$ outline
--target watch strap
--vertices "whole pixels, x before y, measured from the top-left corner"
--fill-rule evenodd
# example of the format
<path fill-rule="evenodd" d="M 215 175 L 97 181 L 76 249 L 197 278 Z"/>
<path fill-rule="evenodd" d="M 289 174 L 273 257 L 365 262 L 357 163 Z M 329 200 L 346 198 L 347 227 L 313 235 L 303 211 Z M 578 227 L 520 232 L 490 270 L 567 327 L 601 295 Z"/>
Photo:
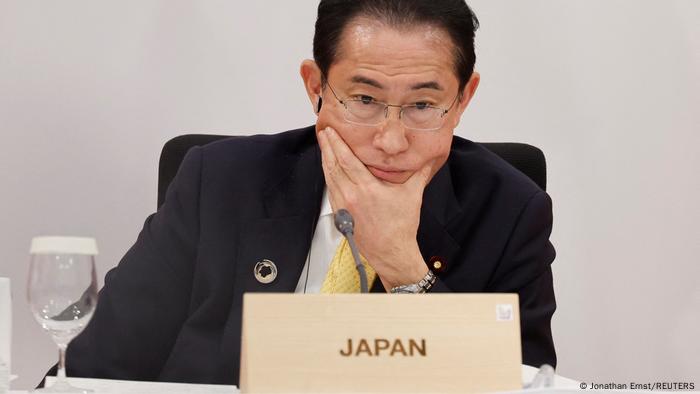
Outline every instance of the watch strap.
<path fill-rule="evenodd" d="M 428 272 L 419 282 L 411 284 L 397 286 L 392 288 L 390 291 L 392 293 L 404 293 L 402 294 L 410 293 L 408 294 L 424 293 L 428 292 L 433 286 L 437 279 L 436 275 L 434 274 L 432 270 L 428 270 Z"/>

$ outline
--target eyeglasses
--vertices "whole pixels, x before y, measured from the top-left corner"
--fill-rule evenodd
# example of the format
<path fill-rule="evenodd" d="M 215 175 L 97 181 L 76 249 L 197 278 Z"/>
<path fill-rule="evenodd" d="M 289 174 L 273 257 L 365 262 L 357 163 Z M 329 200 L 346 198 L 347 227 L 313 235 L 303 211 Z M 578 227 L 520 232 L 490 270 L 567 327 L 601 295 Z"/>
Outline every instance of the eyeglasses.
<path fill-rule="evenodd" d="M 399 105 L 389 104 L 377 101 L 369 96 L 360 96 L 341 100 L 336 93 L 332 86 L 328 83 L 329 88 L 335 97 L 345 108 L 344 115 L 344 119 L 349 123 L 362 126 L 377 126 L 383 122 L 388 116 L 389 107 L 395 107 L 400 108 L 399 119 L 406 128 L 421 131 L 434 131 L 439 129 L 443 126 L 445 119 L 445 115 L 451 110 L 460 95 L 458 94 L 455 98 L 450 106 L 446 109 L 430 105 L 426 103 L 421 103 L 405 105 Z"/>

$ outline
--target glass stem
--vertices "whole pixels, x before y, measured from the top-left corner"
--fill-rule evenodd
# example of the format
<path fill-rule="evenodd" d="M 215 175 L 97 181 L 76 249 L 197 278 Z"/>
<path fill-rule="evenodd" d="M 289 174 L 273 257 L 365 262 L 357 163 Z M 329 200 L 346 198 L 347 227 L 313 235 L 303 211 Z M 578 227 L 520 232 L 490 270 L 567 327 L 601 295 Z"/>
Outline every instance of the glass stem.
<path fill-rule="evenodd" d="M 65 360 L 65 355 L 67 347 L 66 345 L 60 344 L 62 345 L 58 345 L 59 351 L 59 360 L 57 370 L 57 374 L 56 376 L 58 381 L 66 381 Z"/>

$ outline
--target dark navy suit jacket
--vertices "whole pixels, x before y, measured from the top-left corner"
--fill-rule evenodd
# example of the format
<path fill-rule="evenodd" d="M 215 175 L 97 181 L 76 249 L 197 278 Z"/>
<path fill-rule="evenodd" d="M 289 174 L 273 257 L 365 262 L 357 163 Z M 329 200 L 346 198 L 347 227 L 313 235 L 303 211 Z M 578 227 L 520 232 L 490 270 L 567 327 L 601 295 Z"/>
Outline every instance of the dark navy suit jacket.
<path fill-rule="evenodd" d="M 93 320 L 68 348 L 68 376 L 142 380 L 238 384 L 242 296 L 244 292 L 293 292 L 305 263 L 320 210 L 324 179 L 313 126 L 279 134 L 227 139 L 190 150 L 169 190 L 164 205 L 147 219 L 135 245 L 107 275 Z M 549 325 L 555 306 L 550 265 L 556 255 L 549 239 L 552 224 L 551 199 L 528 178 L 477 143 L 455 137 L 449 159 L 425 189 L 417 240 L 426 262 L 438 255 L 444 263 L 432 292 L 517 292 L 520 298 L 523 362 L 530 365 L 557 364 Z M 255 263 L 263 259 L 275 261 L 279 271 L 276 281 L 261 285 L 253 275 Z M 380 281 L 376 281 L 372 291 L 383 291 Z"/>

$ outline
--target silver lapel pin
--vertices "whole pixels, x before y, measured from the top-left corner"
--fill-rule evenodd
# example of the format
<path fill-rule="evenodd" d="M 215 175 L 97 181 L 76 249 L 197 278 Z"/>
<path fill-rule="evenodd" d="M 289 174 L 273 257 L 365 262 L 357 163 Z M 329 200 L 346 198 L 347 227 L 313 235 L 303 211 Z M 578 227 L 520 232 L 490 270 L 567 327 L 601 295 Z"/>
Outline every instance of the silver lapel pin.
<path fill-rule="evenodd" d="M 278 271 L 275 263 L 268 259 L 264 259 L 257 262 L 254 267 L 254 275 L 257 281 L 264 284 L 268 284 L 272 282 L 276 279 Z"/>

